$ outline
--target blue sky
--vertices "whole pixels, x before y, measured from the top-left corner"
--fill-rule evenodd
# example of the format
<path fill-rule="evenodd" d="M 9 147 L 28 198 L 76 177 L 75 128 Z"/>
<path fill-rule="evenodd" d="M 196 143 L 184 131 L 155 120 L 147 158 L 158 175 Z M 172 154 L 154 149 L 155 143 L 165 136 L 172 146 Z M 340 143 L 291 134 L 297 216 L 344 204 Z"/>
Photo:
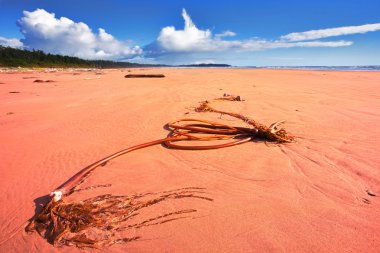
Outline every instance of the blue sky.
<path fill-rule="evenodd" d="M 380 65 L 380 1 L 373 0 L 319 1 L 292 1 L 278 0 L 256 1 L 207 1 L 189 0 L 165 1 L 143 0 L 136 1 L 118 0 L 67 1 L 47 0 L 0 0 L 0 44 L 31 49 L 39 49 L 46 52 L 65 54 L 91 59 L 105 59 L 155 63 L 183 64 L 204 62 L 227 63 L 240 66 L 297 65 Z M 187 28 L 183 28 L 187 19 Z"/>

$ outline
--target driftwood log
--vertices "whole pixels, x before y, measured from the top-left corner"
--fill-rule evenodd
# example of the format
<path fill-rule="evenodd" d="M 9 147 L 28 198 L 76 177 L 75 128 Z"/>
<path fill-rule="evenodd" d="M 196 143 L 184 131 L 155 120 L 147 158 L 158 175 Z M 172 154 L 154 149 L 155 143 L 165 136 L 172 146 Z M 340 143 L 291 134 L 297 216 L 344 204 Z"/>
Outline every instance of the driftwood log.
<path fill-rule="evenodd" d="M 128 74 L 124 76 L 126 77 L 124 78 L 162 78 L 166 76 L 162 74 Z"/>
<path fill-rule="evenodd" d="M 39 83 L 50 82 L 55 82 L 52 80 L 45 80 L 37 79 L 33 82 L 35 83 Z"/>

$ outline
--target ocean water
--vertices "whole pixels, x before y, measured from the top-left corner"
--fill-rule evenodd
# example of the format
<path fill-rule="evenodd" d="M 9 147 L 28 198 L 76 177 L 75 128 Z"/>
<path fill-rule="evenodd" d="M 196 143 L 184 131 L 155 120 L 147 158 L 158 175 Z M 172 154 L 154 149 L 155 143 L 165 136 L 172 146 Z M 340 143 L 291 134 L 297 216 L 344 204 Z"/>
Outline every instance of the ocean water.
<path fill-rule="evenodd" d="M 295 69 L 314 70 L 325 70 L 344 71 L 380 71 L 380 65 L 371 65 L 369 66 L 275 66 L 257 67 L 254 68 L 261 68 L 280 69 Z"/>
<path fill-rule="evenodd" d="M 226 66 L 202 66 L 188 65 L 172 66 L 168 65 L 163 67 L 174 68 L 179 68 L 177 69 L 187 68 L 204 68 L 206 67 L 211 69 L 214 68 L 218 69 L 223 68 L 240 68 L 261 69 L 288 69 L 309 70 L 340 71 L 380 71 L 380 65 L 357 66 L 234 66 L 230 65 Z"/>

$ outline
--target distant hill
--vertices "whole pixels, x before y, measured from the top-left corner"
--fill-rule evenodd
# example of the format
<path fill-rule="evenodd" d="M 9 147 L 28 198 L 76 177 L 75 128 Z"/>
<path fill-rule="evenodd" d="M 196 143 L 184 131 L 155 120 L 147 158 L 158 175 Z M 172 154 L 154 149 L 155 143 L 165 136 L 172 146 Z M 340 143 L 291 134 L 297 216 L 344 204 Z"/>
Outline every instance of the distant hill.
<path fill-rule="evenodd" d="M 53 54 L 47 54 L 41 51 L 31 51 L 18 49 L 7 47 L 0 46 L 0 67 L 73 67 L 96 68 L 114 68 L 137 67 L 158 67 L 163 65 L 140 64 L 127 62 L 121 62 L 98 60 L 87 60 L 81 59 L 77 57 L 65 56 Z"/>
<path fill-rule="evenodd" d="M 231 65 L 225 64 L 216 64 L 212 63 L 208 64 L 205 63 L 201 64 L 195 64 L 183 65 L 179 65 L 179 67 L 203 67 L 201 68 L 206 67 L 231 67 Z"/>

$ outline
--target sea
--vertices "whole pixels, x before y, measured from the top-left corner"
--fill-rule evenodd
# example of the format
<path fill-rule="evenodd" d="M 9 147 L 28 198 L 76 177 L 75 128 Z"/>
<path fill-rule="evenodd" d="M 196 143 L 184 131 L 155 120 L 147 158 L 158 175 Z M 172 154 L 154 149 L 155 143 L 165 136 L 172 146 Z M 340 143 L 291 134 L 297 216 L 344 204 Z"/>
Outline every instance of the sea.
<path fill-rule="evenodd" d="M 367 66 L 267 66 L 263 67 L 251 66 L 246 68 L 260 68 L 279 69 L 291 69 L 312 70 L 316 70 L 345 71 L 380 71 L 380 65 L 371 65 Z"/>

